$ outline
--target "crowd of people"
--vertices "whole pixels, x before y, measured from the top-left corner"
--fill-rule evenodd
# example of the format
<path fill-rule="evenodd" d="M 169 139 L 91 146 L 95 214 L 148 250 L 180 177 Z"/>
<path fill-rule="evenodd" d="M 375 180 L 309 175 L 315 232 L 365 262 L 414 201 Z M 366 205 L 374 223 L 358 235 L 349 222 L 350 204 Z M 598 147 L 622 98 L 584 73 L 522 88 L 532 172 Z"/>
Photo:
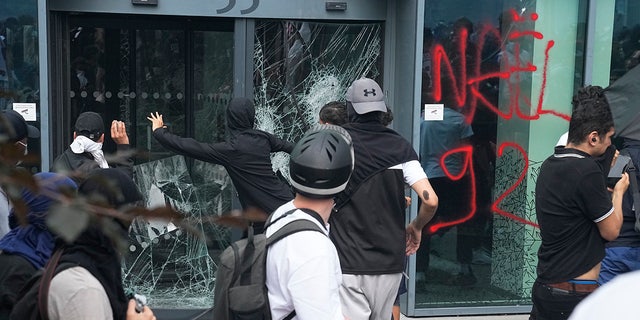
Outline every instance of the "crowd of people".
<path fill-rule="evenodd" d="M 0 242 L 0 319 L 156 319 L 149 306 L 141 306 L 125 292 L 123 287 L 119 252 L 114 237 L 126 235 L 133 216 L 127 213 L 125 207 L 137 204 L 142 197 L 132 177 L 133 160 L 113 158 L 110 164 L 101 150 L 104 139 L 104 126 L 102 117 L 98 113 L 88 112 L 80 114 L 74 126 L 73 141 L 68 148 L 55 162 L 50 171 L 35 174 L 32 180 L 23 177 L 29 173 L 16 167 L 27 155 L 27 138 L 39 138 L 39 131 L 28 124 L 19 113 L 11 110 L 1 114 L 2 166 L 10 179 L 22 175 L 22 179 L 4 180 L 2 191 L 1 224 L 10 227 L 2 232 Z M 49 219 L 57 211 L 86 210 L 74 218 L 86 224 L 77 229 L 77 234 L 71 236 L 72 229 L 56 229 Z M 111 127 L 111 136 L 120 148 L 127 149 L 130 143 L 123 122 L 113 120 Z M 120 209 L 121 214 L 102 214 Z M 73 225 L 75 221 L 63 221 Z"/>
<path fill-rule="evenodd" d="M 227 109 L 228 138 L 223 142 L 203 143 L 169 133 L 159 112 L 148 115 L 154 138 L 164 147 L 179 154 L 224 166 L 232 179 L 244 211 L 255 210 L 277 222 L 265 225 L 254 223 L 255 230 L 269 237 L 295 219 L 309 220 L 322 229 L 323 233 L 307 230 L 289 236 L 270 247 L 266 265 L 266 285 L 273 319 L 389 319 L 402 287 L 407 256 L 417 253 L 423 240 L 423 230 L 436 215 L 439 199 L 429 179 L 439 177 L 429 159 L 421 159 L 408 141 L 388 126 L 393 118 L 380 85 L 370 78 L 355 79 L 345 94 L 345 102 L 329 102 L 318 112 L 320 125 L 311 129 L 295 144 L 254 128 L 255 108 L 248 98 L 233 98 Z M 100 319 L 155 319 L 150 307 L 139 308 L 123 289 L 119 254 L 111 235 L 126 234 L 132 217 L 127 215 L 103 215 L 104 210 L 121 210 L 144 199 L 133 181 L 131 152 L 125 157 L 106 157 L 102 151 L 105 127 L 101 115 L 86 111 L 78 116 L 69 148 L 55 160 L 50 171 L 33 175 L 34 186 L 21 186 L 19 195 L 3 190 L 0 243 L 0 318 Z M 632 232 L 636 221 L 631 193 L 627 192 L 631 177 L 626 172 L 609 190 L 604 179 L 619 154 L 611 143 L 615 130 L 611 110 L 602 88 L 588 85 L 575 95 L 567 140 L 542 164 L 536 185 L 536 212 L 542 240 L 538 255 L 537 277 L 533 286 L 531 319 L 567 319 L 579 303 L 616 275 L 637 269 L 638 263 L 627 255 L 635 253 L 640 237 Z M 4 111 L 0 123 L 4 139 L 3 165 L 14 170 L 25 153 L 27 138 L 38 138 L 39 132 L 14 111 Z M 80 196 L 99 213 L 71 239 L 58 233 L 46 222 L 48 215 Z M 290 186 L 273 172 L 269 154 L 280 151 L 290 153 Z M 450 125 L 432 132 L 450 137 L 453 144 L 474 134 L 470 127 Z M 111 137 L 122 152 L 131 148 L 124 123 L 111 121 Z M 408 186 L 419 198 L 418 213 L 408 225 L 404 215 L 410 203 L 405 190 Z M 638 165 L 638 142 L 627 139 L 624 147 Z M 468 266 L 470 256 L 460 254 L 461 272 L 472 273 Z M 422 154 L 447 145 L 422 146 Z M 584 304 L 595 303 L 602 295 L 596 294 Z M 444 115 L 455 121 L 452 110 Z M 444 131 L 455 127 L 460 129 L 450 133 Z M 591 310 L 586 305 L 576 310 Z"/>

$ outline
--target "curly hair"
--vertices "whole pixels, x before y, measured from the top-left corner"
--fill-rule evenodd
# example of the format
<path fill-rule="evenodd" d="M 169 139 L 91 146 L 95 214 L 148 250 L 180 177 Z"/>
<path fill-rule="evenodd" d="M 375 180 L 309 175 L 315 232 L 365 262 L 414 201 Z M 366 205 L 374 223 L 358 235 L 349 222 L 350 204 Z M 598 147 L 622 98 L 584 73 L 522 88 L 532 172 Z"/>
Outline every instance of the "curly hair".
<path fill-rule="evenodd" d="M 319 114 L 319 118 L 322 123 L 326 123 L 341 126 L 348 122 L 346 104 L 343 102 L 333 101 L 326 104 L 320 109 Z"/>
<path fill-rule="evenodd" d="M 572 100 L 573 110 L 569 127 L 568 142 L 575 144 L 579 144 L 585 141 L 591 132 L 596 131 L 599 137 L 604 139 L 606 135 L 614 126 L 613 119 L 609 104 L 604 93 L 604 89 L 599 86 L 587 86 L 577 91 Z"/>

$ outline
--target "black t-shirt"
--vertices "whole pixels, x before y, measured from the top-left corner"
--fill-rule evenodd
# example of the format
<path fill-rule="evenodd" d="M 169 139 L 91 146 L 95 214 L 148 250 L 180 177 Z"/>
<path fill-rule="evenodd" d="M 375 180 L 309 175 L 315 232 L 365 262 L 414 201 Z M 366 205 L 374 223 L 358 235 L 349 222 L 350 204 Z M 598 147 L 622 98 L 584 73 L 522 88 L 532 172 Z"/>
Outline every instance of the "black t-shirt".
<path fill-rule="evenodd" d="M 571 148 L 556 148 L 555 153 L 542 163 L 536 186 L 536 210 L 542 241 L 538 254 L 538 281 L 545 283 L 555 283 L 570 280 L 587 272 L 601 261 L 604 256 L 604 240 L 600 235 L 597 224 L 613 213 L 612 201 L 606 187 L 605 177 L 597 164 L 589 154 Z"/>

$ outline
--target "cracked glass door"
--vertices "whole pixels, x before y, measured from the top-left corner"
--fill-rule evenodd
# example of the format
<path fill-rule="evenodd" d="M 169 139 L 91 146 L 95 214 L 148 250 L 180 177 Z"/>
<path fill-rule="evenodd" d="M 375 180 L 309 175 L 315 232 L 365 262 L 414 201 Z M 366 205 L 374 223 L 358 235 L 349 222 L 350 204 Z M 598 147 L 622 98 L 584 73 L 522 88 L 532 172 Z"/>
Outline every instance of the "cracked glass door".
<path fill-rule="evenodd" d="M 196 21 L 179 18 L 162 20 L 134 18 L 76 16 L 69 20 L 69 105 L 67 110 L 70 120 L 69 129 L 81 112 L 92 111 L 101 113 L 107 129 L 113 120 L 125 121 L 131 145 L 141 152 L 135 158 L 134 179 L 142 193 L 147 207 L 170 205 L 187 216 L 189 222 L 206 236 L 205 240 L 190 232 L 186 232 L 171 221 L 135 221 L 132 225 L 127 251 L 123 257 L 123 278 L 126 288 L 148 296 L 151 306 L 158 308 L 211 308 L 217 258 L 220 251 L 228 245 L 230 234 L 228 229 L 204 221 L 211 221 L 208 216 L 229 212 L 233 195 L 232 187 L 225 170 L 219 166 L 188 159 L 167 150 L 153 139 L 148 115 L 152 112 L 161 112 L 170 131 L 180 136 L 196 138 L 201 141 L 218 141 L 224 138 L 224 112 L 233 88 L 233 22 L 229 20 Z M 106 129 L 104 149 L 106 154 L 117 151 Z"/>

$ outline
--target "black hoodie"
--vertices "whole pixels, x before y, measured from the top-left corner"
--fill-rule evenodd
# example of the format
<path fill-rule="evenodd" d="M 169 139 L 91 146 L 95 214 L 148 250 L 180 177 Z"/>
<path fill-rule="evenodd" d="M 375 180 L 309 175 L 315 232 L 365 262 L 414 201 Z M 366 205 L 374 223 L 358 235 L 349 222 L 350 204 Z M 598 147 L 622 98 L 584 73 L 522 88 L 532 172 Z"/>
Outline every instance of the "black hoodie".
<path fill-rule="evenodd" d="M 255 110 L 251 100 L 244 98 L 235 98 L 230 101 L 227 111 L 227 120 L 228 136 L 227 141 L 218 143 L 203 143 L 191 138 L 182 138 L 170 133 L 167 129 L 161 128 L 154 130 L 153 135 L 157 141 L 166 148 L 176 153 L 204 161 L 222 165 L 227 171 L 237 191 L 240 202 L 244 209 L 252 207 L 260 209 L 269 214 L 286 202 L 293 199 L 293 193 L 288 185 L 278 178 L 272 169 L 270 153 L 282 151 L 289 153 L 293 150 L 293 144 L 278 138 L 271 134 L 260 130 L 253 129 L 255 118 Z"/>

